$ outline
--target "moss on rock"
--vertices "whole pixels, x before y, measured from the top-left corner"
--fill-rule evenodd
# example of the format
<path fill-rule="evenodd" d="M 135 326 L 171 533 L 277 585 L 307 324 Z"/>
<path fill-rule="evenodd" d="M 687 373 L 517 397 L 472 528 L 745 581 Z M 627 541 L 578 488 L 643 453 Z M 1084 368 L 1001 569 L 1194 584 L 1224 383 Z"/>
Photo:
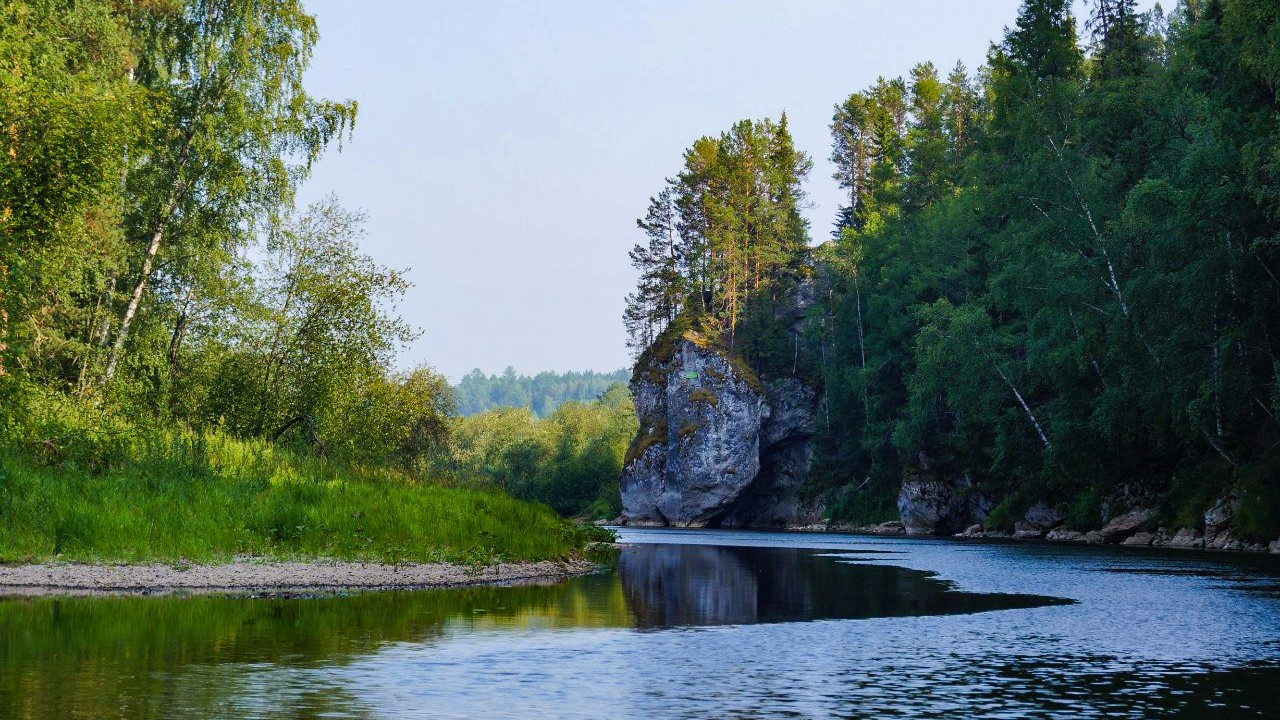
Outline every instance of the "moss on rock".
<path fill-rule="evenodd" d="M 629 448 L 624 458 L 624 468 L 644 454 L 649 448 L 657 444 L 666 442 L 668 427 L 665 420 L 659 420 L 651 429 L 638 435 Z"/>
<path fill-rule="evenodd" d="M 703 403 L 714 407 L 718 406 L 719 400 L 717 396 L 709 390 L 702 388 L 697 388 L 690 393 L 690 401 L 694 403 Z"/>

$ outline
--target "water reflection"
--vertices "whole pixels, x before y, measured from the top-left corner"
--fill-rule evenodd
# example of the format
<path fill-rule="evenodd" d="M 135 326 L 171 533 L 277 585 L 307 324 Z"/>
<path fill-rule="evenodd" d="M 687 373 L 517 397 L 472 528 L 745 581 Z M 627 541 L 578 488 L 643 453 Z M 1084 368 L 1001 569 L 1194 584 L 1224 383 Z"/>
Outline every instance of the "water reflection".
<path fill-rule="evenodd" d="M 558 585 L 361 594 L 304 599 L 221 597 L 0 598 L 0 718 L 620 717 L 930 717 L 1035 718 L 1276 717 L 1280 667 L 1280 564 L 1277 559 L 1129 553 L 1091 548 L 983 545 L 839 536 L 629 531 L 615 569 Z"/>
<path fill-rule="evenodd" d="M 672 544 L 631 546 L 623 549 L 618 565 L 625 599 L 640 628 L 792 622 L 813 620 L 958 614 L 1072 603 L 1067 599 L 1036 595 L 962 592 L 929 572 L 887 565 L 858 563 L 856 556 L 839 556 L 806 549 Z"/>
<path fill-rule="evenodd" d="M 624 627 L 630 624 L 616 576 L 603 574 L 564 584 L 405 592 L 376 592 L 308 598 L 253 598 L 241 596 L 140 597 L 0 598 L 0 718 L 207 717 L 219 716 L 308 717 L 341 711 L 347 717 L 365 714 L 344 692 L 307 685 L 262 687 L 254 679 L 264 667 L 340 667 L 393 643 L 432 644 L 449 631 L 481 631 L 495 628 Z M 270 697 L 270 702 L 251 711 L 232 711 L 236 698 Z"/>

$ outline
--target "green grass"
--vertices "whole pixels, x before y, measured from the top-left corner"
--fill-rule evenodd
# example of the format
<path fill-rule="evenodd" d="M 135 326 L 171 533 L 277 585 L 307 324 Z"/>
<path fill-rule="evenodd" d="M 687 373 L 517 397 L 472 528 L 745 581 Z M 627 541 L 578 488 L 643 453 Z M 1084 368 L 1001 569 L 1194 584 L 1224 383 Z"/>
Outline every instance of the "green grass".
<path fill-rule="evenodd" d="M 217 433 L 174 431 L 143 434 L 125 424 L 93 426 L 100 437 L 86 437 L 83 423 L 44 428 L 46 438 L 0 449 L 0 562 L 13 563 L 57 559 L 85 562 L 227 562 L 240 555 L 274 559 L 329 558 L 358 561 L 397 562 L 448 561 L 466 563 L 560 559 L 579 553 L 595 535 L 562 519 L 545 506 L 521 502 L 497 490 L 448 486 L 424 482 L 391 470 L 354 467 L 293 454 L 260 441 L 237 440 Z"/>

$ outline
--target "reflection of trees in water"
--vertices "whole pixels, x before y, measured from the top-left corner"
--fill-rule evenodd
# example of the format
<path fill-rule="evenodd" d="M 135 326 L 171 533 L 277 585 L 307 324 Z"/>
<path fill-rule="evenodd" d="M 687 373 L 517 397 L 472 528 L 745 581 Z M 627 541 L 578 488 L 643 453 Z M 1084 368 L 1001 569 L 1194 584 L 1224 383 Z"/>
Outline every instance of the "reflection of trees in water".
<path fill-rule="evenodd" d="M 557 585 L 361 593 L 353 595 L 299 599 L 195 596 L 191 597 L 149 597 L 21 598 L 0 599 L 0 717 L 164 717 L 175 707 L 186 708 L 189 715 L 225 715 L 227 698 L 275 691 L 253 687 L 254 664 L 282 667 L 341 664 L 393 642 L 431 642 L 452 627 L 582 627 L 630 625 L 615 575 L 596 575 Z M 284 705 L 272 710 L 288 717 L 305 717 L 339 709 L 346 714 L 356 711 L 337 689 L 319 694 L 308 692 L 279 696 Z"/>
<path fill-rule="evenodd" d="M 640 627 L 737 624 L 825 619 L 950 614 L 1031 607 L 1065 601 L 1039 596 L 959 592 L 927 572 L 879 564 L 856 564 L 804 549 L 683 545 L 641 545 L 624 549 L 618 563 L 625 599 Z"/>
<path fill-rule="evenodd" d="M 0 599 L 0 717 L 30 718 L 216 716 L 259 715 L 306 718 L 331 713 L 360 715 L 360 702 L 340 691 L 335 677 L 312 669 L 339 666 L 396 642 L 428 643 L 453 630 L 562 627 L 660 627 L 967 612 L 1044 604 L 1049 598 L 961 593 L 925 573 L 884 565 L 849 564 L 802 549 L 645 545 L 623 550 L 618 572 L 585 577 L 557 585 L 374 593 L 306 599 L 255 599 L 239 597 L 131 597 Z"/>

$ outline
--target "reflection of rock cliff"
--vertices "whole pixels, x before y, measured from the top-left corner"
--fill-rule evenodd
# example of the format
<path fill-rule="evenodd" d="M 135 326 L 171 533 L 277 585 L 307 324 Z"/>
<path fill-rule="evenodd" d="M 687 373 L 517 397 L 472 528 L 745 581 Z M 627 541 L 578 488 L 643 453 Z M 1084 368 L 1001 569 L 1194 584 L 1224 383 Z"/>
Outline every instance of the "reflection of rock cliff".
<path fill-rule="evenodd" d="M 788 548 L 684 545 L 637 545 L 623 549 L 619 562 L 624 598 L 638 626 L 650 628 L 802 621 L 806 620 L 966 613 L 1070 602 L 1059 599 L 1030 595 L 960 593 L 928 572 L 878 564 L 855 564 L 812 550 Z"/>
<path fill-rule="evenodd" d="M 724 548 L 705 546 L 642 546 L 624 549 L 620 559 L 620 573 L 623 579 L 624 596 L 639 625 L 645 627 L 700 625 L 743 624 L 755 622 L 758 614 L 758 589 L 755 574 Z"/>
<path fill-rule="evenodd" d="M 802 507 L 796 493 L 809 465 L 814 424 L 815 391 L 795 378 L 785 377 L 762 384 L 749 369 L 689 332 L 650 349 L 637 365 L 631 386 L 641 425 L 640 433 L 629 451 L 621 480 L 624 516 L 628 523 L 683 526 L 768 527 L 812 521 L 813 511 Z"/>

